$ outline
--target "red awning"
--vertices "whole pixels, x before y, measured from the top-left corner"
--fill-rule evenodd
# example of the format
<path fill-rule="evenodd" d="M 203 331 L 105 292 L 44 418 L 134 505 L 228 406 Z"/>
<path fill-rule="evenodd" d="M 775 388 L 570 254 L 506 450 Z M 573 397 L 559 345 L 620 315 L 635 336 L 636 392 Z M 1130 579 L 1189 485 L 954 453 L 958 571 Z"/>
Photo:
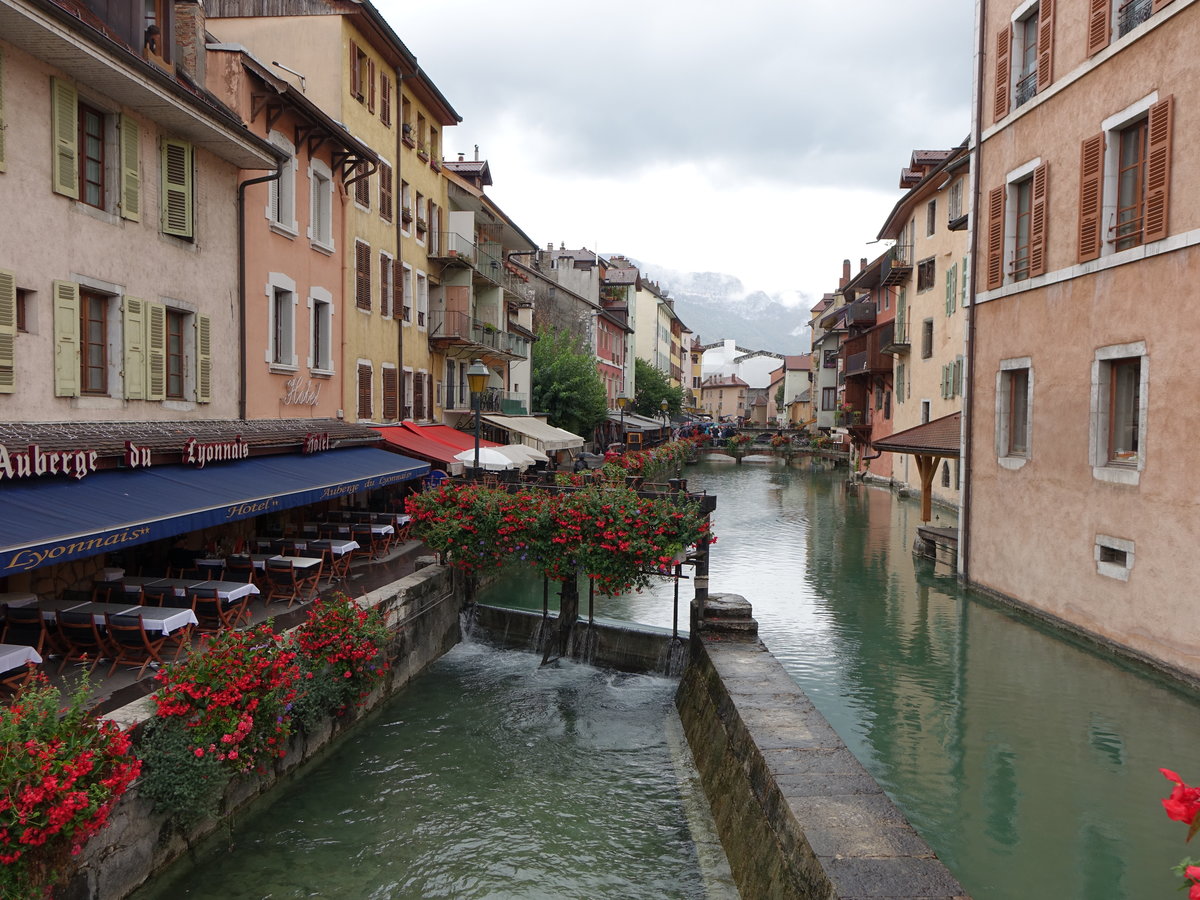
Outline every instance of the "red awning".
<path fill-rule="evenodd" d="M 474 448 L 474 438 L 473 433 L 466 433 L 445 425 L 431 425 L 423 426 L 406 420 L 399 426 L 418 436 L 444 445 L 453 449 L 452 453 Z M 497 447 L 502 446 L 500 443 L 480 438 L 480 446 Z"/>
<path fill-rule="evenodd" d="M 383 436 L 386 443 L 402 451 L 407 455 L 428 461 L 436 467 L 444 469 L 452 475 L 462 471 L 463 464 L 454 458 L 456 450 L 419 432 L 415 432 L 401 426 L 382 426 L 374 428 Z"/>

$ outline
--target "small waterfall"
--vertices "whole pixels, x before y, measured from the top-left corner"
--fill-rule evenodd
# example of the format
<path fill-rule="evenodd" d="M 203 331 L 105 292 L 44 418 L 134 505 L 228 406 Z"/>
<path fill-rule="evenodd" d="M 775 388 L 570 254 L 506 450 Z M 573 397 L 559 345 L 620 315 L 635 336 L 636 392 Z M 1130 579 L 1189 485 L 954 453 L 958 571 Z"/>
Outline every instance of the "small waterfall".
<path fill-rule="evenodd" d="M 555 619 L 539 616 L 531 631 L 527 647 L 530 652 L 540 654 L 543 649 L 543 644 L 546 638 L 548 624 L 556 621 Z"/>
<path fill-rule="evenodd" d="M 598 633 L 596 628 L 581 622 L 576 624 L 572 631 L 568 648 L 568 656 L 572 659 L 594 666 L 598 644 Z"/>
<path fill-rule="evenodd" d="M 666 643 L 659 657 L 656 670 L 656 674 L 672 678 L 681 678 L 690 658 L 688 642 L 687 638 L 673 638 Z"/>
<path fill-rule="evenodd" d="M 460 638 L 462 643 L 473 643 L 478 606 L 475 602 L 466 604 L 460 611 L 459 616 Z"/>

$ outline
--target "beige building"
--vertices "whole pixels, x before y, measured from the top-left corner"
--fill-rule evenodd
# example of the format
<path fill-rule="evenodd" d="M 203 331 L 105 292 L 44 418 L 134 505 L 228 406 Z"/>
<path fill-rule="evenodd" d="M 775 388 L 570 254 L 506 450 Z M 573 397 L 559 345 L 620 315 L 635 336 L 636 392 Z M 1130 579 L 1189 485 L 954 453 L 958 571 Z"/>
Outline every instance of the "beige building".
<path fill-rule="evenodd" d="M 963 570 L 970 582 L 1132 652 L 1194 676 L 1200 674 L 1200 640 L 1187 629 L 1189 559 L 1200 542 L 1200 521 L 1187 494 L 1196 472 L 1186 398 L 1194 380 L 1195 331 L 1183 319 L 1161 315 L 1169 300 L 1191 296 L 1200 255 L 1200 147 L 1184 139 L 1200 121 L 1200 73 L 1194 63 L 1193 39 L 1200 35 L 1200 3 L 1183 0 L 1117 4 L 1064 0 L 1054 4 L 994 0 L 982 5 L 982 107 L 976 110 L 980 205 L 969 410 L 969 497 L 960 546 Z"/>
<path fill-rule="evenodd" d="M 731 418 L 735 419 L 746 414 L 747 393 L 748 383 L 736 375 L 713 375 L 703 381 L 700 390 L 702 411 L 716 420 Z"/>
<path fill-rule="evenodd" d="M 889 304 L 894 308 L 895 322 L 891 340 L 881 348 L 893 357 L 893 397 L 890 433 L 898 433 L 961 411 L 964 390 L 966 304 L 969 297 L 968 209 L 970 192 L 969 155 L 965 145 L 948 151 L 914 151 L 908 166 L 901 171 L 900 187 L 907 189 L 886 220 L 877 237 L 896 242 L 883 256 L 876 292 L 878 312 L 883 317 Z M 960 503 L 962 468 L 958 459 L 942 460 L 932 483 L 932 501 L 957 508 Z M 889 475 L 893 482 L 915 492 L 921 491 L 921 479 L 912 454 L 893 454 Z"/>
<path fill-rule="evenodd" d="M 195 50 L 203 35 L 203 24 L 185 16 L 178 21 L 184 53 L 171 38 L 176 26 L 174 9 L 160 23 L 167 44 L 144 40 L 144 25 L 49 15 L 42 3 L 6 0 L 0 7 L 0 208 L 8 212 L 0 221 L 0 414 L 6 422 L 203 419 L 236 418 L 240 412 L 238 285 L 238 179 L 240 170 L 274 171 L 279 155 L 263 140 L 246 131 L 236 116 L 197 94 L 188 82 L 197 78 Z"/>

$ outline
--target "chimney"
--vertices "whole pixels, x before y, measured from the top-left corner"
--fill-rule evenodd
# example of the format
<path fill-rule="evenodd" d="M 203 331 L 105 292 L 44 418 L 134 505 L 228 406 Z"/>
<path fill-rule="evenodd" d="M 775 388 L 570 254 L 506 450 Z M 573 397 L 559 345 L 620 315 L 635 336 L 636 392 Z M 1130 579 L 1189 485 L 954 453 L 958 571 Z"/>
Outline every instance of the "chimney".
<path fill-rule="evenodd" d="M 465 161 L 465 155 L 462 151 L 457 154 L 458 158 L 457 162 L 461 162 Z"/>
<path fill-rule="evenodd" d="M 553 252 L 554 248 L 552 242 L 548 242 L 546 248 L 548 252 Z"/>
<path fill-rule="evenodd" d="M 839 289 L 844 288 L 850 279 L 851 275 L 850 263 L 849 259 L 843 259 L 843 272 L 839 282 Z"/>
<path fill-rule="evenodd" d="M 176 65 L 178 70 L 199 87 L 205 87 L 206 71 L 205 63 L 206 59 L 206 17 L 202 3 L 197 0 L 177 0 L 174 5 L 175 23 Z"/>
<path fill-rule="evenodd" d="M 860 272 L 865 270 L 867 266 L 867 262 L 868 262 L 867 258 L 863 257 L 864 258 L 860 258 Z"/>

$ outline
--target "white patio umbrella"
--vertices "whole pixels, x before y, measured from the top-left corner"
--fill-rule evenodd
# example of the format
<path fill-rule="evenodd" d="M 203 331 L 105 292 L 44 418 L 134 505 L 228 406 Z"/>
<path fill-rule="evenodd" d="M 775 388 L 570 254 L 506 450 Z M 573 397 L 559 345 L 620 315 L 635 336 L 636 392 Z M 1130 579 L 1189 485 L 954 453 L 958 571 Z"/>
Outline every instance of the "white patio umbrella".
<path fill-rule="evenodd" d="M 492 447 L 479 447 L 478 467 L 485 470 L 505 470 L 522 467 L 506 454 L 500 452 L 500 448 Z M 475 448 L 469 448 L 455 454 L 455 459 L 462 461 L 467 468 L 475 467 Z"/>
<path fill-rule="evenodd" d="M 548 461 L 549 457 L 542 451 L 524 444 L 509 444 L 496 448 L 519 464 L 525 466 Z"/>

